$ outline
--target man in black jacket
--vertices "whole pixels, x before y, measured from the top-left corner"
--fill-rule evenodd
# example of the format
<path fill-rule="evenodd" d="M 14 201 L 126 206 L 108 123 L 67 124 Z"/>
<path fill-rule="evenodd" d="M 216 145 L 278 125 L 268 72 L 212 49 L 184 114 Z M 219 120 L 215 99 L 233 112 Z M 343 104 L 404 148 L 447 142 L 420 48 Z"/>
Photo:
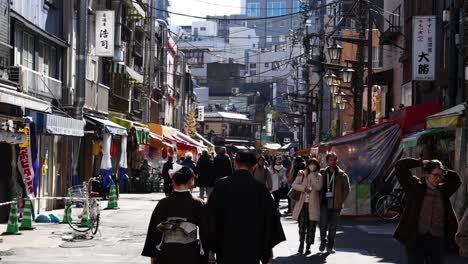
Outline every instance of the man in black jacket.
<path fill-rule="evenodd" d="M 221 147 L 218 154 L 214 160 L 215 176 L 215 182 L 220 179 L 227 176 L 231 176 L 233 171 L 231 161 L 229 157 L 226 153 L 226 147 Z"/>
<path fill-rule="evenodd" d="M 172 190 L 172 179 L 171 179 L 169 174 L 169 170 L 173 169 L 173 157 L 169 156 L 171 157 L 168 157 L 168 161 L 163 165 L 162 174 L 163 174 L 164 186 L 164 192 L 166 196 L 169 196 L 171 194 Z"/>
<path fill-rule="evenodd" d="M 214 186 L 214 168 L 213 161 L 209 155 L 207 151 L 203 151 L 201 157 L 198 159 L 196 167 L 196 172 L 198 176 L 197 179 L 197 186 L 200 187 L 200 199 L 205 199 L 205 193 L 208 198 Z"/>
<path fill-rule="evenodd" d="M 455 243 L 454 238 L 458 227 L 458 223 L 449 198 L 454 194 L 461 184 L 460 176 L 455 172 L 450 170 L 446 170 L 442 163 L 437 160 L 423 161 L 418 159 L 406 158 L 398 161 L 395 167 L 398 180 L 407 196 L 407 202 L 394 236 L 399 241 L 405 246 L 409 264 L 416 263 L 444 263 L 444 251 L 447 250 L 457 253 L 458 249 Z M 423 167 L 423 177 L 419 178 L 412 175 L 411 169 Z"/>
<path fill-rule="evenodd" d="M 218 181 L 208 201 L 208 209 L 211 220 L 209 224 L 210 230 L 210 249 L 216 252 L 217 264 L 249 264 L 268 263 L 272 257 L 272 249 L 279 243 L 286 239 L 281 225 L 279 213 L 275 206 L 274 200 L 265 186 L 254 179 L 252 174 L 256 161 L 255 153 L 247 152 L 239 152 L 236 156 L 236 170 L 232 176 L 223 178 Z"/>

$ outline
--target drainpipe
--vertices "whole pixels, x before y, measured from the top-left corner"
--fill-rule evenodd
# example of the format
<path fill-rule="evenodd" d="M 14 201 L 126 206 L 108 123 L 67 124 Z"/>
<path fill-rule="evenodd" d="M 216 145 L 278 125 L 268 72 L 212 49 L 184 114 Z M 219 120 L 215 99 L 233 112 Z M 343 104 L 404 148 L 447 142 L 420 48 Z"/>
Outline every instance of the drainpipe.
<path fill-rule="evenodd" d="M 156 19 L 156 21 L 159 25 L 161 30 L 159 30 L 161 38 L 160 52 L 158 70 L 158 87 L 160 87 L 163 95 L 167 94 L 167 52 L 168 40 L 167 36 L 168 32 L 168 26 L 167 22 L 161 19 Z M 166 104 L 166 110 L 169 106 L 163 96 L 161 101 L 160 104 Z M 167 120 L 164 121 L 167 122 Z"/>
<path fill-rule="evenodd" d="M 78 0 L 77 33 L 77 52 L 76 67 L 75 93 L 75 97 L 73 107 L 74 110 L 73 113 L 74 118 L 79 119 L 83 119 L 83 107 L 85 102 L 86 88 L 86 57 L 87 35 L 87 16 L 88 0 Z"/>

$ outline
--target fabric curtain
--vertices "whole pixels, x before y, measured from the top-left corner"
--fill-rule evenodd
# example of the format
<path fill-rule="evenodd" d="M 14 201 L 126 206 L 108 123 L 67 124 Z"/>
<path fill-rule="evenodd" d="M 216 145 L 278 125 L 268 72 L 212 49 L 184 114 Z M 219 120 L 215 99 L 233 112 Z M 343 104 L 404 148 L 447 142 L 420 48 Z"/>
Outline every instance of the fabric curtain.
<path fill-rule="evenodd" d="M 121 155 L 119 165 L 119 181 L 120 183 L 124 183 L 128 181 L 127 168 L 127 136 L 121 136 Z"/>
<path fill-rule="evenodd" d="M 112 166 L 110 152 L 112 136 L 108 133 L 107 133 L 103 135 L 102 146 L 102 154 L 103 154 L 101 162 L 100 171 L 102 177 L 102 181 L 101 182 L 102 188 L 108 188 L 112 185 L 114 185 L 114 183 L 111 176 L 112 172 Z"/>

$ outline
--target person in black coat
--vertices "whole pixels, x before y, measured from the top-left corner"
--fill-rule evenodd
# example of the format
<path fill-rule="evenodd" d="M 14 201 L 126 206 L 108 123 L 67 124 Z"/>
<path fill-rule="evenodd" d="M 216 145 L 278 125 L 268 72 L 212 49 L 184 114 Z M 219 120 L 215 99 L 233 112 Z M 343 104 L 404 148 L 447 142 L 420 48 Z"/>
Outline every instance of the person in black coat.
<path fill-rule="evenodd" d="M 190 168 L 193 171 L 195 171 L 196 165 L 194 161 L 193 160 L 193 154 L 191 152 L 187 152 L 185 155 L 185 158 L 181 164 L 182 166 Z"/>
<path fill-rule="evenodd" d="M 143 250 L 141 256 L 151 257 L 151 263 L 164 264 L 208 264 L 208 231 L 207 220 L 203 201 L 193 197 L 190 191 L 194 186 L 194 172 L 188 168 L 184 167 L 175 173 L 173 179 L 176 187 L 173 193 L 168 197 L 162 199 L 155 208 L 151 217 Z M 196 238 L 198 232 L 200 239 Z"/>
<path fill-rule="evenodd" d="M 207 204 L 209 216 L 209 247 L 216 255 L 217 264 L 248 264 L 269 263 L 272 258 L 272 249 L 278 244 L 286 239 L 280 220 L 280 216 L 273 199 L 266 187 L 253 178 L 252 174 L 256 161 L 255 154 L 250 152 L 238 152 L 235 160 L 237 169 L 232 176 L 223 178 L 219 180 L 210 196 Z"/>
<path fill-rule="evenodd" d="M 226 148 L 222 147 L 219 152 L 219 153 L 214 160 L 215 178 L 215 182 L 224 177 L 233 175 L 232 174 L 233 170 L 231 161 L 229 157 L 226 153 Z"/>
<path fill-rule="evenodd" d="M 209 155 L 207 151 L 203 151 L 202 154 L 197 163 L 196 169 L 196 173 L 198 174 L 197 186 L 201 187 L 200 188 L 200 198 L 203 199 L 205 198 L 205 193 L 208 198 L 214 186 L 214 166 L 213 161 Z"/>
<path fill-rule="evenodd" d="M 171 194 L 172 190 L 172 179 L 170 178 L 169 171 L 173 169 L 173 158 L 171 155 L 169 158 L 168 156 L 168 161 L 163 165 L 162 174 L 163 174 L 164 186 L 164 193 L 168 196 Z"/>

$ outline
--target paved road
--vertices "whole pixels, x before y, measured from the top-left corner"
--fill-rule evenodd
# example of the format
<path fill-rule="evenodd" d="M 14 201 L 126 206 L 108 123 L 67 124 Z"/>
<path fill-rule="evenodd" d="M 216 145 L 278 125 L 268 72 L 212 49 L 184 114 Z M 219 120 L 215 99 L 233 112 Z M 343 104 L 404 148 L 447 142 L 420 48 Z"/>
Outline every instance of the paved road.
<path fill-rule="evenodd" d="M 162 194 L 124 194 L 119 201 L 120 210 L 112 211 L 103 211 L 100 231 L 95 239 L 77 242 L 65 242 L 62 237 L 68 235 L 70 230 L 67 225 L 52 224 L 34 225 L 38 228 L 33 231 L 23 231 L 22 236 L 0 236 L 0 263 L 149 263 L 148 259 L 140 256 L 150 216 L 157 201 L 162 198 Z M 288 240 L 277 246 L 274 250 L 275 258 L 273 263 L 278 264 L 313 263 L 338 263 L 342 264 L 381 263 L 405 263 L 403 248 L 390 237 L 396 223 L 389 223 L 373 220 L 342 220 L 337 236 L 337 253 L 329 255 L 318 253 L 318 244 L 314 245 L 310 256 L 295 256 L 298 245 L 297 223 L 289 218 L 283 218 L 282 221 Z M 454 258 L 446 262 L 451 264 L 468 263 L 467 259 L 463 260 Z M 7 227 L 0 224 L 0 231 L 4 231 Z M 56 211 L 61 217 L 62 211 Z"/>

